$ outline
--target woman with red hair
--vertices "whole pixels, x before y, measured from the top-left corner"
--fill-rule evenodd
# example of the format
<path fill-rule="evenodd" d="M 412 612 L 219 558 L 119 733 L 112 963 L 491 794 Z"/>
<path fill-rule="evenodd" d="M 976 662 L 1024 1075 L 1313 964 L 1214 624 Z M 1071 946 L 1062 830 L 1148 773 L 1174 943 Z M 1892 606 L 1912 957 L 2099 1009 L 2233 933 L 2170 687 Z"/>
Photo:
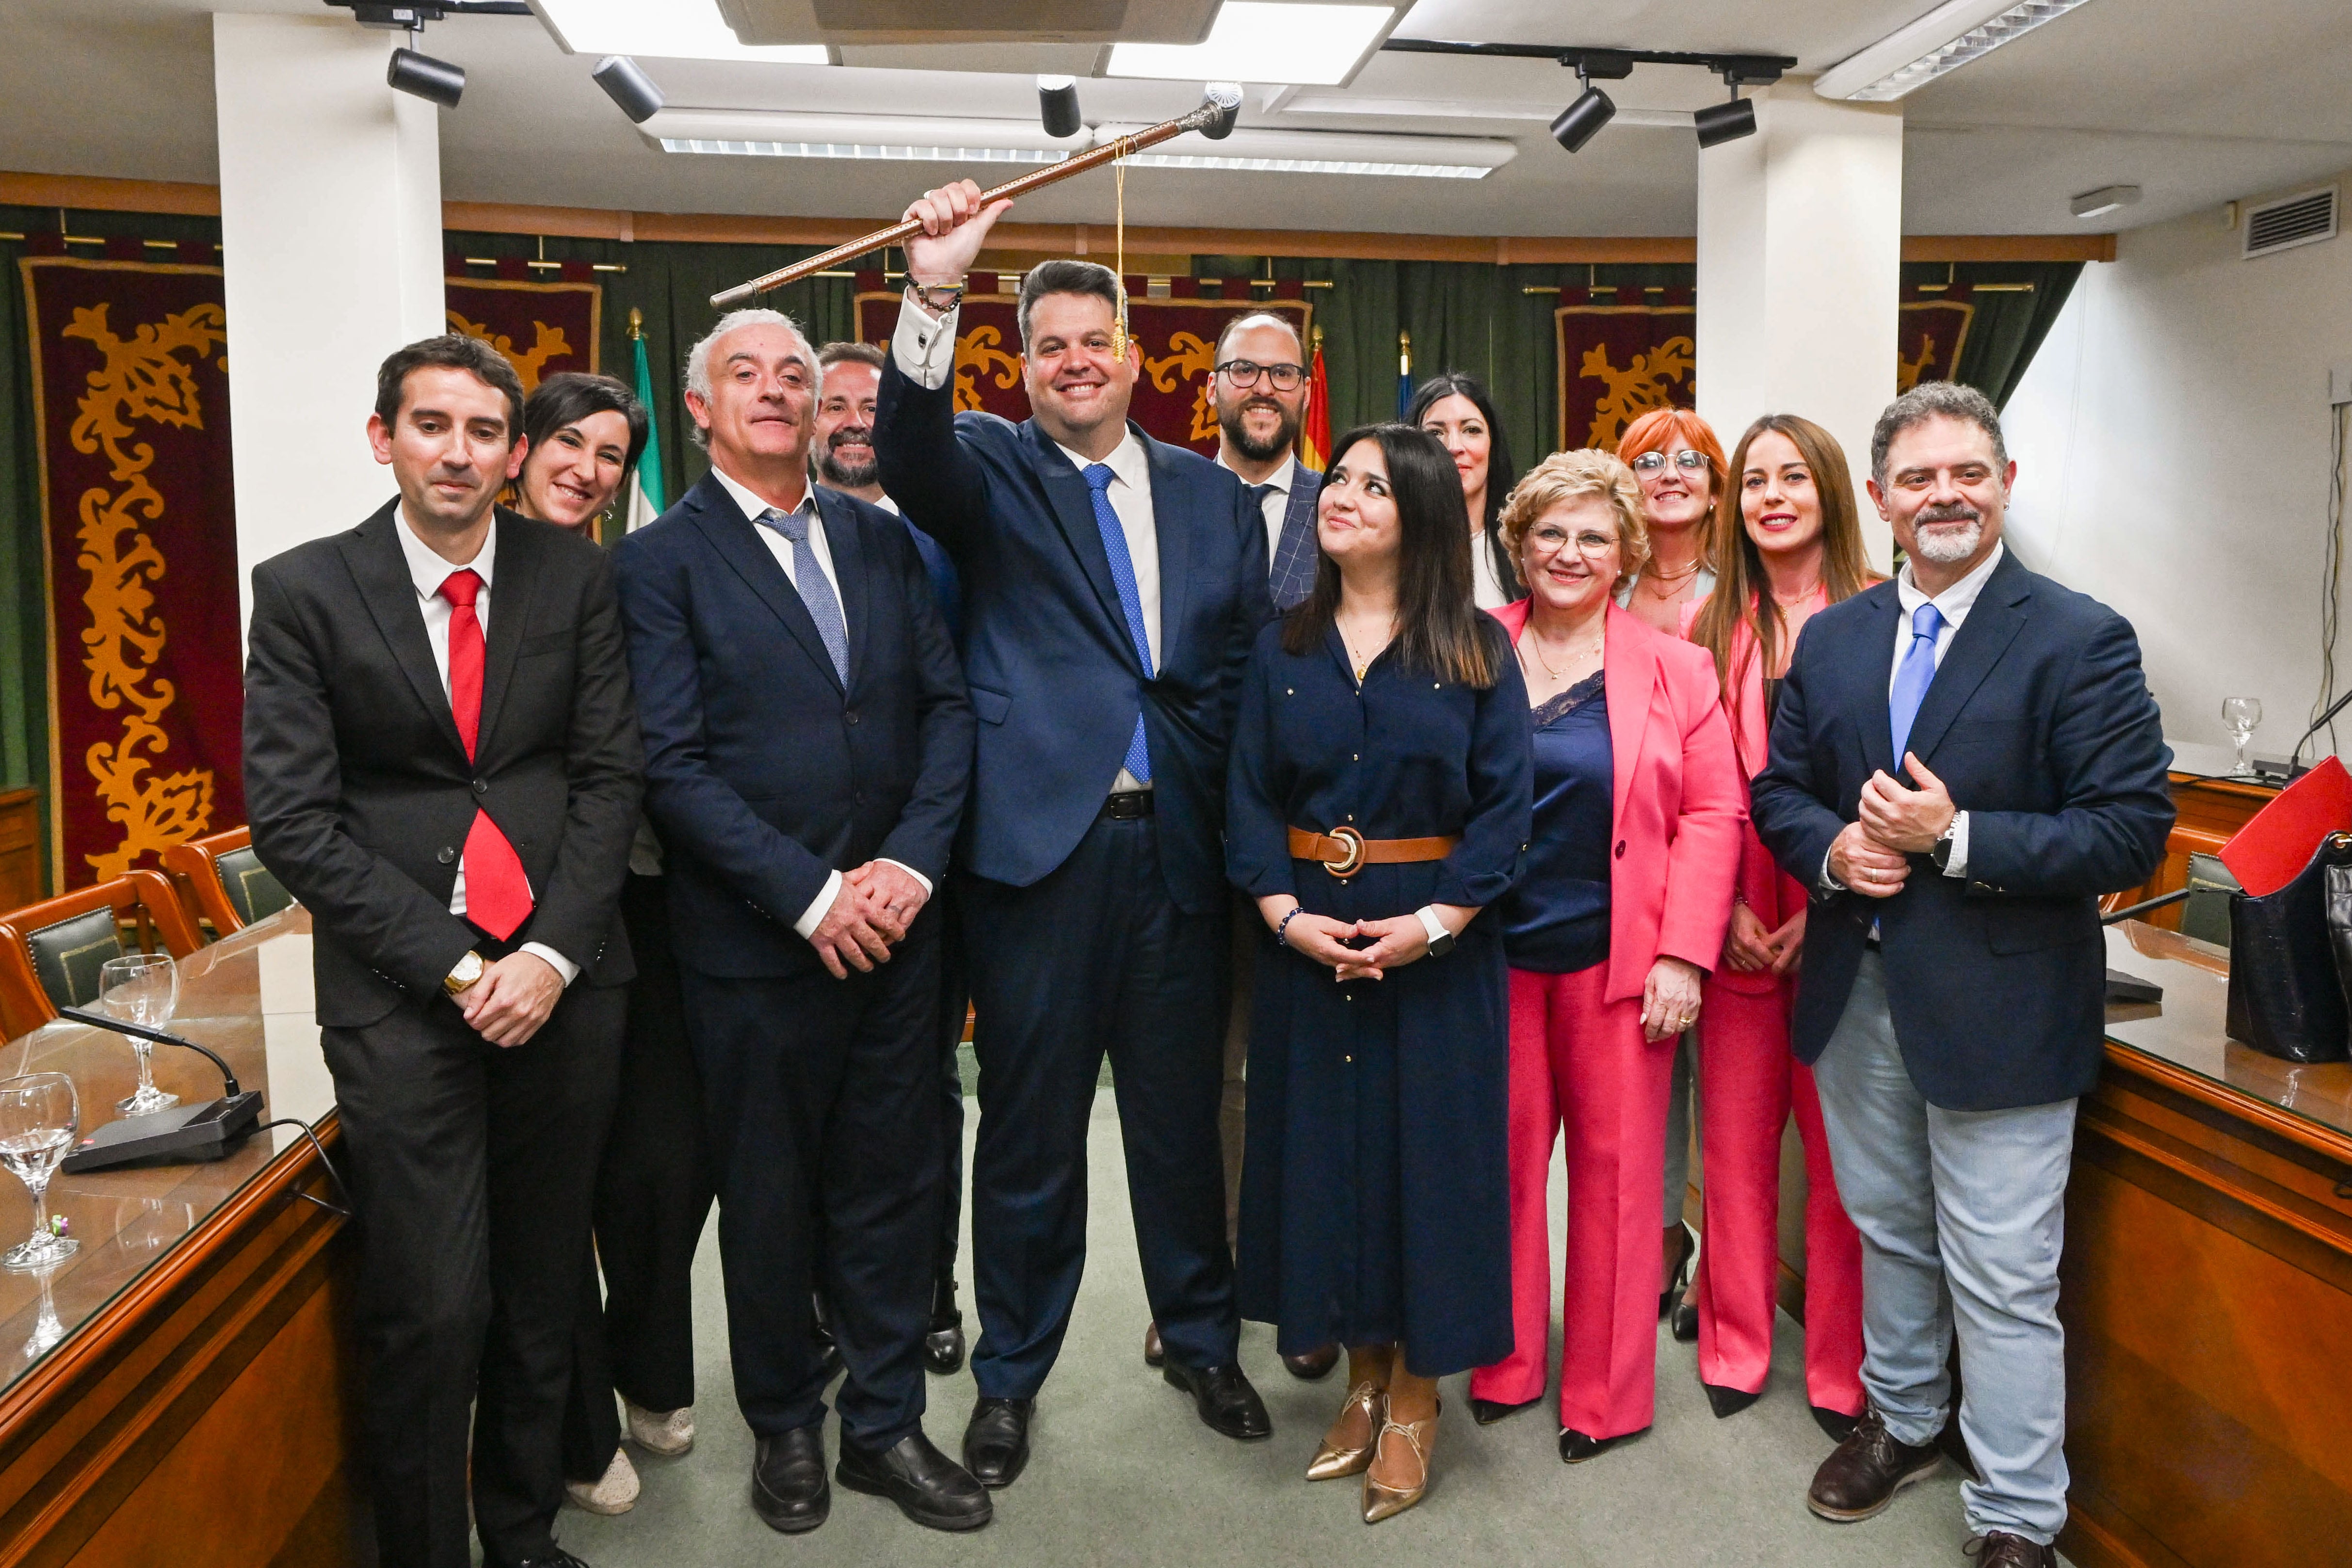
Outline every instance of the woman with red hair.
<path fill-rule="evenodd" d="M 1793 1109 L 1806 1159 L 1805 1377 L 1815 1421 L 1841 1442 L 1863 1409 L 1860 1240 L 1838 1195 L 1811 1071 L 1791 1054 L 1788 1037 L 1807 916 L 1807 889 L 1779 868 L 1751 825 L 1743 825 L 1740 867 L 1721 957 L 1705 984 L 1698 1031 L 1705 1235 L 1697 1272 L 1699 1375 L 1717 1417 L 1730 1416 L 1756 1401 L 1769 1375 L 1777 1291 L 1779 1171 L 1782 1130 Z M 1688 637 L 1711 655 L 1744 779 L 1765 768 L 1772 711 L 1800 631 L 1811 615 L 1871 585 L 1846 458 L 1832 435 L 1809 420 L 1777 413 L 1759 419 L 1742 436 L 1729 465 L 1735 483 L 1717 506 L 1710 543 L 1719 579 L 1711 596 L 1685 612 Z"/>

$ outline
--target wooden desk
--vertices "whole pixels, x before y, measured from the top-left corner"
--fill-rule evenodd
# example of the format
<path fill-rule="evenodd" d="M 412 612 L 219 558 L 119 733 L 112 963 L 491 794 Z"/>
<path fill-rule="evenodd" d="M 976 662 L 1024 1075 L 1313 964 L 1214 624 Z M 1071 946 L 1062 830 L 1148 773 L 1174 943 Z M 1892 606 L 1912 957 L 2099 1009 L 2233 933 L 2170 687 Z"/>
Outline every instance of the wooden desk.
<path fill-rule="evenodd" d="M 294 1196 L 335 1197 L 308 1141 L 291 1128 L 262 1132 L 223 1162 L 58 1176 L 49 1196 L 81 1248 L 47 1280 L 0 1273 L 0 1566 L 315 1568 L 351 1561 L 354 1495 L 346 1473 L 356 1403 L 356 1358 L 344 1335 L 354 1250 L 341 1218 Z M 175 1030 L 222 1052 L 245 1086 L 265 1092 L 266 1115 L 313 1122 L 330 1151 L 337 1146 L 331 1092 L 311 1013 L 308 915 L 296 906 L 186 959 Z M 114 1117 L 113 1103 L 134 1085 L 134 1058 L 121 1037 L 58 1022 L 0 1048 L 0 1071 L 66 1071 L 75 1078 L 86 1128 Z M 218 1074 L 196 1053 L 157 1048 L 155 1079 L 184 1100 L 216 1096 Z M 26 1353 L 46 1285 L 67 1333 L 46 1354 Z M 0 1245 L 30 1227 L 30 1199 L 13 1181 L 0 1195 Z"/>
<path fill-rule="evenodd" d="M 2067 1331 L 2072 1521 L 2060 1545 L 2083 1568 L 2305 1568 L 2352 1559 L 2352 1063 L 2299 1066 L 2259 1054 L 2224 1036 L 2227 957 L 2216 949 L 2136 922 L 2108 931 L 2109 965 L 2164 986 L 2160 1005 L 2110 1008 L 2105 1079 L 2082 1107 L 2069 1198 L 2061 1311 Z"/>
<path fill-rule="evenodd" d="M 2228 778 L 2205 776 L 2175 770 L 2168 776 L 2178 815 L 2163 862 L 2151 880 L 2124 896 L 2123 904 L 2134 904 L 2186 887 L 2189 858 L 2192 852 L 2217 853 L 2231 835 L 2280 792 L 2276 786 Z M 2165 930 L 2178 930 L 2182 908 L 2177 904 L 2150 914 L 2149 923 Z"/>

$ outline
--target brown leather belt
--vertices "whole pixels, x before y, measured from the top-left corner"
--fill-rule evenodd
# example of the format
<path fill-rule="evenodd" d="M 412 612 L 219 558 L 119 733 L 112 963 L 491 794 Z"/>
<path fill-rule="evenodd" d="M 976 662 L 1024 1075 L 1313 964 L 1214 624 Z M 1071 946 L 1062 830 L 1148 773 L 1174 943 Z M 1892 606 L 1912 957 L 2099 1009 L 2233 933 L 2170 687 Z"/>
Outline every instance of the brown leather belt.
<path fill-rule="evenodd" d="M 1418 862 L 1444 860 L 1461 842 L 1458 835 L 1386 840 L 1366 840 L 1353 827 L 1341 826 L 1324 835 L 1293 827 L 1288 829 L 1288 848 L 1292 858 L 1322 863 L 1330 875 L 1345 881 L 1367 864 Z"/>

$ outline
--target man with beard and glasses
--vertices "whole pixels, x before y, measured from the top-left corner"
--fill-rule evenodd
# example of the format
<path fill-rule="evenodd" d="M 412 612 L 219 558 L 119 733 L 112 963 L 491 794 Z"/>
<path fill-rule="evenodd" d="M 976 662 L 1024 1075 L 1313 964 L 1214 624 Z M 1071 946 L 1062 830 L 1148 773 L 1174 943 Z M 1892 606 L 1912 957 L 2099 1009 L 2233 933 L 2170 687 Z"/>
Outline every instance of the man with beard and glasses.
<path fill-rule="evenodd" d="M 1235 317 L 1222 331 L 1214 352 L 1211 398 L 1221 428 L 1218 464 L 1241 478 L 1266 526 L 1270 603 L 1277 615 L 1304 600 L 1312 590 L 1317 568 L 1316 504 L 1322 479 L 1294 455 L 1308 397 L 1308 377 L 1303 343 L 1294 327 L 1277 313 L 1260 311 Z M 1253 942 L 1262 939 L 1263 926 L 1253 904 L 1234 895 L 1233 990 L 1224 1040 L 1220 1126 L 1229 1243 L 1236 1237 L 1246 1097 L 1245 1080 Z M 1292 1375 L 1311 1381 L 1328 1375 L 1337 1363 L 1338 1346 L 1282 1359 Z M 1144 1359 L 1151 1366 L 1163 1364 L 1163 1349 L 1156 1322 L 1147 1328 Z"/>
<path fill-rule="evenodd" d="M 963 1104 L 958 1051 L 968 1018 L 970 988 L 965 975 L 961 936 L 950 884 L 942 888 L 940 1029 L 943 1103 L 939 1138 L 944 1187 L 930 1321 L 924 1343 L 924 1362 L 935 1373 L 952 1374 L 961 1366 L 966 1348 L 962 1315 L 957 1301 L 955 1266 L 961 1207 Z M 899 509 L 882 488 L 873 446 L 874 420 L 885 353 L 874 345 L 835 340 L 817 350 L 824 393 L 815 414 L 811 460 L 817 483 L 897 514 Z M 961 593 L 954 565 L 940 546 L 909 520 L 905 528 L 919 556 L 952 637 L 961 637 Z"/>
<path fill-rule="evenodd" d="M 2027 570 L 2001 543 L 2013 476 L 1994 405 L 1973 389 L 1933 382 L 1890 404 L 1873 433 L 1871 495 L 1909 559 L 1897 576 L 1813 614 L 1799 640 L 1770 728 L 1770 763 L 1752 786 L 1754 825 L 1784 869 L 1813 888 L 1791 1044 L 1814 1071 L 1839 1191 L 1863 1238 L 1865 1413 L 1812 1479 L 1809 1506 L 1834 1522 L 1866 1519 L 1939 1466 L 1955 1328 L 1968 1371 L 1958 1420 L 1979 1474 L 1961 1490 L 1981 1568 L 2049 1568 L 2066 1512 L 2064 1345 L 2057 1308 L 2064 1200 L 2078 1099 L 2095 1086 L 2102 1056 L 2105 970 L 2098 895 L 2143 883 L 2159 864 L 2173 818 L 2160 723 L 2131 625 L 2109 609 Z"/>

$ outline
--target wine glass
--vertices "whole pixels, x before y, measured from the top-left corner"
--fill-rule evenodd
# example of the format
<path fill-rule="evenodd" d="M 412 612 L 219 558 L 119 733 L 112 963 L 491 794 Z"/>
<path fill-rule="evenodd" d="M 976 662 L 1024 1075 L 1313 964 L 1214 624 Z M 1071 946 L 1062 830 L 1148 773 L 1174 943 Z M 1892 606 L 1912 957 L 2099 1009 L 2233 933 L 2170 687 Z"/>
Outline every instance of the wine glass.
<path fill-rule="evenodd" d="M 131 954 L 106 960 L 100 970 L 100 1003 L 111 1016 L 152 1029 L 161 1029 L 170 1020 L 176 1004 L 179 977 L 174 961 L 166 954 Z M 152 1080 L 152 1042 L 129 1036 L 139 1066 L 139 1086 L 132 1094 L 117 1103 L 116 1109 L 127 1115 L 142 1115 L 164 1110 L 180 1103 L 176 1095 L 158 1090 Z"/>
<path fill-rule="evenodd" d="M 2236 760 L 2231 771 L 2231 777 L 2253 777 L 2255 772 L 2246 756 L 2246 747 L 2253 732 L 2263 719 L 2263 705 L 2259 699 L 2243 696 L 2231 696 L 2224 699 L 2221 711 L 2225 726 L 2233 737 L 2236 747 Z"/>
<path fill-rule="evenodd" d="M 61 1072 L 39 1072 L 0 1081 L 0 1163 L 23 1181 L 32 1195 L 36 1226 L 26 1240 L 0 1255 L 0 1265 L 15 1271 L 49 1269 L 79 1249 L 78 1240 L 54 1233 L 46 1201 L 46 1189 L 55 1170 L 70 1151 L 79 1130 L 78 1097 L 71 1079 Z"/>

